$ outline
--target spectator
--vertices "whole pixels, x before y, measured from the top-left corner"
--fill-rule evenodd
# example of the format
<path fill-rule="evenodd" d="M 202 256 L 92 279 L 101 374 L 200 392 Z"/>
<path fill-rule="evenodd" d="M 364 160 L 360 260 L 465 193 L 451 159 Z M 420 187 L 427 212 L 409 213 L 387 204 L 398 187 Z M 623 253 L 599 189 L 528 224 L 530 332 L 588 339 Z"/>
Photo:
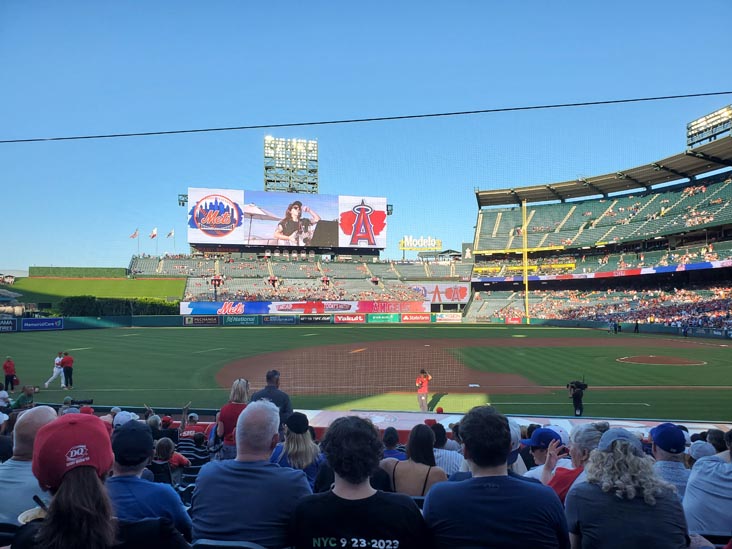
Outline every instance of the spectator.
<path fill-rule="evenodd" d="M 546 461 L 543 467 L 541 480 L 555 491 L 564 504 L 567 494 L 573 485 L 586 481 L 586 475 L 584 468 L 593 450 L 597 447 L 602 436 L 609 428 L 609 422 L 598 422 L 579 425 L 575 427 L 570 435 L 569 452 L 572 468 L 556 467 L 558 442 L 553 440 L 549 448 Z"/>
<path fill-rule="evenodd" d="M 527 445 L 522 445 L 520 450 L 520 454 L 527 469 L 530 470 L 537 465 L 535 462 L 531 452 L 531 447 Z M 532 435 L 535 430 L 541 427 L 541 425 L 535 424 L 529 424 L 526 428 L 526 432 L 521 434 L 524 439 L 530 439 Z M 523 426 L 522 429 L 523 432 Z"/>
<path fill-rule="evenodd" d="M 717 453 L 715 448 L 710 444 L 701 440 L 698 440 L 693 442 L 687 450 L 687 466 L 690 470 L 699 458 L 715 455 Z"/>
<path fill-rule="evenodd" d="M 561 444 L 561 436 L 553 430 L 548 428 L 539 428 L 534 430 L 529 439 L 523 439 L 519 442 L 530 448 L 531 455 L 536 465 L 524 474 L 524 476 L 540 480 L 543 472 L 543 465 L 546 463 L 549 446 L 552 441 L 556 441 Z"/>
<path fill-rule="evenodd" d="M 393 491 L 403 493 L 411 496 L 424 497 L 434 484 L 447 480 L 447 476 L 444 470 L 436 466 L 433 449 L 434 445 L 434 435 L 431 429 L 425 424 L 419 424 L 412 427 L 407 446 L 407 461 L 402 461 L 392 458 L 381 460 L 380 467 L 388 474 Z"/>
<path fill-rule="evenodd" d="M 177 443 L 179 436 L 178 430 L 169 428 L 170 422 L 173 419 L 166 415 L 166 419 L 170 418 L 166 426 L 163 422 L 163 418 L 156 414 L 152 414 L 146 419 L 152 433 L 153 439 L 157 441 L 163 438 L 167 438 L 172 439 L 173 443 Z M 149 407 L 147 411 L 152 411 Z"/>
<path fill-rule="evenodd" d="M 387 427 L 384 432 L 382 441 L 384 445 L 383 458 L 393 458 L 404 462 L 407 458 L 406 453 L 399 448 L 399 438 L 397 430 L 393 427 Z"/>
<path fill-rule="evenodd" d="M 718 454 L 727 450 L 727 446 L 725 442 L 725 433 L 718 429 L 708 429 L 707 434 L 706 441 L 714 446 Z"/>
<path fill-rule="evenodd" d="M 285 532 L 298 500 L 311 492 L 304 472 L 269 463 L 269 458 L 279 439 L 279 412 L 275 404 L 265 401 L 251 403 L 239 416 L 236 427 L 236 458 L 232 460 L 216 461 L 203 466 L 197 478 L 192 498 L 193 540 L 210 539 L 226 541 L 244 540 L 270 547 L 284 547 L 287 543 Z"/>
<path fill-rule="evenodd" d="M 687 547 L 690 542 L 681 505 L 671 485 L 659 478 L 653 471 L 653 460 L 643 452 L 642 444 L 636 436 L 625 429 L 613 428 L 603 433 L 597 449 L 592 452 L 585 468 L 587 482 L 575 485 L 569 492 L 566 499 L 566 515 L 573 547 L 594 548 L 627 548 L 636 547 L 666 549 Z"/>
<path fill-rule="evenodd" d="M 378 432 L 370 421 L 353 416 L 336 419 L 328 430 L 322 444 L 325 454 L 335 473 L 335 484 L 330 492 L 304 497 L 297 505 L 292 523 L 292 543 L 295 548 L 312 548 L 316 539 L 342 540 L 362 539 L 378 546 L 390 546 L 404 549 L 429 547 L 429 542 L 424 521 L 419 509 L 411 499 L 404 495 L 387 493 L 375 490 L 369 483 L 369 473 L 377 467 L 382 454 L 382 446 L 378 438 Z"/>
<path fill-rule="evenodd" d="M 434 453 L 436 465 L 444 470 L 448 477 L 460 470 L 464 460 L 462 455 L 455 451 L 444 449 L 447 442 L 447 437 L 445 429 L 440 423 L 436 423 L 430 426 L 434 434 L 435 438 L 433 453 Z"/>
<path fill-rule="evenodd" d="M 190 456 L 191 465 L 196 466 L 202 466 L 210 461 L 210 456 L 206 441 L 206 436 L 202 433 L 196 433 L 193 438 L 194 448 Z"/>
<path fill-rule="evenodd" d="M 690 475 L 683 503 L 684 512 L 691 533 L 710 534 L 719 533 L 728 536 L 732 530 L 732 466 L 727 455 L 714 455 L 707 457 L 702 457 L 696 461 Z M 732 448 L 732 431 L 728 431 L 725 435 L 725 441 L 728 448 Z"/>
<path fill-rule="evenodd" d="M 179 496 L 171 486 L 140 479 L 141 474 L 152 458 L 154 441 L 149 426 L 141 422 L 132 421 L 116 430 L 112 439 L 112 447 L 114 455 L 113 476 L 107 479 L 106 486 L 116 516 L 119 520 L 133 522 L 156 517 L 169 519 L 178 531 L 190 540 L 191 532 L 191 520 Z"/>
<path fill-rule="evenodd" d="M 192 462 L 194 457 L 199 458 L 200 456 L 196 449 L 194 438 L 196 433 L 204 434 L 204 440 L 207 427 L 199 423 L 199 417 L 197 413 L 192 412 L 185 416 L 181 424 L 178 444 L 177 445 L 177 450 Z M 204 461 L 208 461 L 208 455 Z"/>
<path fill-rule="evenodd" d="M 114 415 L 113 424 L 114 429 L 118 428 L 130 421 L 135 421 L 139 419 L 139 416 L 135 413 L 123 410 Z"/>
<path fill-rule="evenodd" d="M 13 434 L 12 458 L 0 465 L 0 523 L 16 523 L 18 515 L 22 512 L 35 506 L 33 496 L 41 493 L 38 482 L 31 469 L 31 463 L 35 438 L 37 433 L 40 428 L 56 419 L 57 415 L 54 409 L 48 406 L 40 406 L 22 413 L 16 422 Z"/>
<path fill-rule="evenodd" d="M 320 467 L 324 459 L 317 444 L 313 442 L 309 429 L 308 417 L 299 412 L 295 412 L 288 417 L 286 424 L 285 443 L 279 443 L 274 449 L 270 458 L 270 462 L 279 464 L 280 466 L 303 470 L 306 475 L 312 490 Z"/>
<path fill-rule="evenodd" d="M 266 384 L 265 388 L 257 392 L 252 395 L 252 402 L 264 399 L 271 401 L 278 407 L 280 414 L 280 440 L 283 440 L 285 422 L 289 416 L 293 411 L 289 395 L 283 391 L 279 389 L 280 385 L 280 373 L 276 370 L 269 370 L 266 375 Z"/>
<path fill-rule="evenodd" d="M 173 457 L 175 446 L 171 439 L 164 437 L 155 442 L 153 460 L 146 466 L 154 474 L 154 482 L 159 483 L 163 483 L 173 485 L 174 483 L 172 471 L 173 469 L 170 462 Z"/>
<path fill-rule="evenodd" d="M 18 398 L 13 402 L 12 407 L 15 410 L 22 410 L 34 407 L 34 395 L 35 391 L 33 386 L 29 385 L 25 385 L 22 387 L 22 391 Z"/>
<path fill-rule="evenodd" d="M 474 477 L 464 481 L 444 483 L 435 486 L 425 498 L 424 517 L 433 535 L 435 548 L 470 547 L 511 548 L 518 547 L 569 548 L 569 542 L 564 514 L 560 501 L 550 488 L 507 475 L 507 461 L 511 448 L 511 435 L 508 420 L 489 406 L 474 407 L 461 421 L 460 433 L 463 441 L 464 454 Z"/>
<path fill-rule="evenodd" d="M 671 423 L 663 423 L 650 430 L 652 441 L 652 454 L 656 461 L 654 468 L 655 473 L 662 479 L 675 486 L 679 499 L 683 500 L 683 498 L 690 473 L 684 464 L 686 446 L 684 432 L 677 426 Z"/>
<path fill-rule="evenodd" d="M 114 460 L 109 434 L 102 421 L 95 416 L 80 414 L 68 414 L 48 423 L 38 431 L 34 447 L 32 468 L 41 488 L 50 491 L 53 496 L 45 518 L 27 523 L 16 533 L 11 546 L 15 549 L 77 548 L 94 549 L 177 549 L 190 547 L 169 521 L 158 520 L 136 523 L 116 522 L 113 518 L 112 505 L 102 482 L 106 478 Z"/>
<path fill-rule="evenodd" d="M 215 458 L 220 460 L 229 459 L 235 459 L 237 452 L 234 431 L 236 427 L 238 418 L 242 411 L 246 408 L 249 401 L 249 383 L 247 379 L 239 378 L 233 382 L 230 392 L 229 402 L 222 407 L 217 417 L 216 436 L 224 442 L 216 457 Z"/>

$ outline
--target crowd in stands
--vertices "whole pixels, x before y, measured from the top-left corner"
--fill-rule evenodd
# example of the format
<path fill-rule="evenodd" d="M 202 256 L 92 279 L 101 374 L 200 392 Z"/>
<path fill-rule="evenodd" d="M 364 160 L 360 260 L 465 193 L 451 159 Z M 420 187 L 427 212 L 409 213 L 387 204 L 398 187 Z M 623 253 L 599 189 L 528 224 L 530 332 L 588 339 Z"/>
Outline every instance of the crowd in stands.
<path fill-rule="evenodd" d="M 99 418 L 88 405 L 83 411 L 70 402 L 58 409 L 39 405 L 4 419 L 9 428 L 0 437 L 0 521 L 6 526 L 0 535 L 12 548 L 185 548 L 204 543 L 247 541 L 267 548 L 344 547 L 440 548 L 457 547 L 650 548 L 723 547 L 732 537 L 732 433 L 713 429 L 691 435 L 685 426 L 665 422 L 645 432 L 633 432 L 601 422 L 577 424 L 570 433 L 556 425 L 519 424 L 491 406 L 477 406 L 449 428 L 432 418 L 414 426 L 404 447 L 395 430 L 387 427 L 382 437 L 370 421 L 353 415 L 335 419 L 319 442 L 305 414 L 293 411 L 287 394 L 279 390 L 279 372 L 271 370 L 264 390 L 250 395 L 248 380 L 236 379 L 228 401 L 211 424 L 201 424 L 197 414 L 184 409 L 179 423 L 148 408 L 144 419 L 117 407 Z"/>

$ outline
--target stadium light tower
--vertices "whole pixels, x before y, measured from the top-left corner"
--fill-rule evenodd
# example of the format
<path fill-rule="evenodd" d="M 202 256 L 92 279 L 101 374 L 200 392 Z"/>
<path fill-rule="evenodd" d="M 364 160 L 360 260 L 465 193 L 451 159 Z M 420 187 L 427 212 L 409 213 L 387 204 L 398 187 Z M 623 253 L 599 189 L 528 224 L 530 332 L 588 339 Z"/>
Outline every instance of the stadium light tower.
<path fill-rule="evenodd" d="M 264 139 L 264 191 L 273 191 L 318 194 L 318 142 L 314 140 L 276 138 L 267 135 Z"/>

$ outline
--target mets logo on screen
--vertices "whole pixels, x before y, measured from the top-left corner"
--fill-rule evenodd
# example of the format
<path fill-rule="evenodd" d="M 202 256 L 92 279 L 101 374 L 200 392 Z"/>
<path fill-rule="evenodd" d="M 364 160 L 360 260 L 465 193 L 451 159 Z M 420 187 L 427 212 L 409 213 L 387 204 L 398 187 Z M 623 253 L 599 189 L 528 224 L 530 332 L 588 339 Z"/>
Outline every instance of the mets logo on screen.
<path fill-rule="evenodd" d="M 376 210 L 362 199 L 360 204 L 355 205 L 350 211 L 345 211 L 340 214 L 340 220 L 339 224 L 341 229 L 345 234 L 350 236 L 349 246 L 357 246 L 363 243 L 369 246 L 376 246 L 376 236 L 380 234 L 384 229 L 386 225 L 386 212 L 382 210 Z"/>
<path fill-rule="evenodd" d="M 195 204 L 191 209 L 189 213 L 189 227 L 200 230 L 207 235 L 215 237 L 223 237 L 229 234 L 242 224 L 242 211 L 239 205 L 225 196 L 213 194 L 204 197 Z"/>

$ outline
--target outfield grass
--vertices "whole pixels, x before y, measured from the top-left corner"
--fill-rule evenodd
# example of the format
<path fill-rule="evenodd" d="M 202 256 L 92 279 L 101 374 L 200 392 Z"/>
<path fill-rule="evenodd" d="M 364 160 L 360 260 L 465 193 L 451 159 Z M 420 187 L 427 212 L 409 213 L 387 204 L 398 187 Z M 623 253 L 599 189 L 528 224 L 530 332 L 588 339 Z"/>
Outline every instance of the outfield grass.
<path fill-rule="evenodd" d="M 129 298 L 156 298 L 165 299 L 169 297 L 182 298 L 185 287 L 186 279 L 128 279 L 124 278 L 116 279 L 93 279 L 31 278 L 19 278 L 9 290 L 23 294 L 22 302 L 39 303 L 50 302 L 55 307 L 64 297 L 86 295 L 92 295 L 98 297 Z"/>
<path fill-rule="evenodd" d="M 97 404 L 143 405 L 179 407 L 190 400 L 196 408 L 218 408 L 228 399 L 228 388 L 216 386 L 215 375 L 227 362 L 264 353 L 315 346 L 406 339 L 445 339 L 515 337 L 540 345 L 545 338 L 583 338 L 604 336 L 603 331 L 575 329 L 475 326 L 370 326 L 302 327 L 118 329 L 6 334 L 0 335 L 0 354 L 14 356 L 21 382 L 41 385 L 50 374 L 56 351 L 69 350 L 76 358 L 74 398 L 93 398 Z M 534 383 L 553 388 L 540 395 L 512 394 L 457 394 L 433 395 L 431 405 L 443 407 L 448 412 L 460 412 L 487 401 L 507 414 L 552 415 L 571 415 L 571 404 L 562 386 L 568 381 L 584 375 L 591 386 L 585 397 L 585 412 L 588 416 L 728 421 L 730 389 L 705 389 L 700 386 L 732 386 L 729 350 L 719 341 L 699 342 L 693 349 L 670 349 L 663 344 L 674 338 L 623 334 L 607 337 L 607 346 L 579 347 L 498 347 L 464 347 L 451 350 L 468 367 L 492 372 L 521 374 Z M 337 395 L 293 396 L 294 406 L 307 409 L 376 409 L 417 411 L 416 397 L 408 386 L 401 392 L 373 395 Z M 708 362 L 703 366 L 663 366 L 620 364 L 616 360 L 623 341 L 641 338 L 648 346 L 630 348 L 628 355 L 650 354 L 683 356 Z M 609 390 L 597 388 L 601 386 L 685 386 L 685 389 L 643 389 Z M 49 402 L 60 402 L 65 394 L 57 389 L 42 392 L 37 399 Z"/>

